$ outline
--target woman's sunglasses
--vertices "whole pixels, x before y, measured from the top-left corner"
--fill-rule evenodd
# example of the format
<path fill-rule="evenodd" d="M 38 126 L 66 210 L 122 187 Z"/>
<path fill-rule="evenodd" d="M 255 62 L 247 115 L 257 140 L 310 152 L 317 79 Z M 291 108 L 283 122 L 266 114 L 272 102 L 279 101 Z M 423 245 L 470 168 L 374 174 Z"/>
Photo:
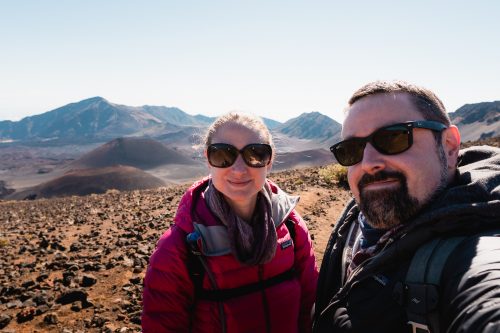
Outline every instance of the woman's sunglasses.
<path fill-rule="evenodd" d="M 393 155 L 401 153 L 409 149 L 413 143 L 413 128 L 422 128 L 440 132 L 448 127 L 440 122 L 432 121 L 411 121 L 409 122 L 395 124 L 378 129 L 368 136 L 361 138 L 353 138 L 342 141 L 330 147 L 330 149 L 340 165 L 347 166 L 351 166 L 360 162 L 363 158 L 364 150 L 368 141 L 379 153 L 387 155 Z"/>
<path fill-rule="evenodd" d="M 207 148 L 207 155 L 209 164 L 214 167 L 221 168 L 227 168 L 234 164 L 239 154 L 241 154 L 243 160 L 249 167 L 256 168 L 264 167 L 270 163 L 272 156 L 272 147 L 268 144 L 250 144 L 239 150 L 232 145 L 223 143 L 216 143 L 214 144 L 210 144 Z"/>

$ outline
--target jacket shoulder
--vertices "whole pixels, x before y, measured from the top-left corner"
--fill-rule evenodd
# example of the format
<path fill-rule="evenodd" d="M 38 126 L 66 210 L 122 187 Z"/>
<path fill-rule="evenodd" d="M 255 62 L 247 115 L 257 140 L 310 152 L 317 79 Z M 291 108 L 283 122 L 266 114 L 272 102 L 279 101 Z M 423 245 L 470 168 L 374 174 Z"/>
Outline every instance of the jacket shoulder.
<path fill-rule="evenodd" d="M 482 235 L 469 236 L 453 251 L 445 265 L 441 279 L 442 291 L 442 304 L 447 304 L 440 310 L 444 314 L 442 323 L 449 327 L 449 331 L 458 331 L 465 326 L 471 328 L 465 332 L 483 331 L 488 323 L 498 321 L 500 314 L 500 290 L 498 286 L 500 282 L 500 231 Z M 464 309 L 471 309 L 465 312 Z"/>
<path fill-rule="evenodd" d="M 192 215 L 191 217 L 193 206 L 197 198 L 195 196 L 199 195 L 202 188 L 206 187 L 210 177 L 206 177 L 192 184 L 188 189 L 183 195 L 179 203 L 174 220 L 176 225 L 187 233 L 190 233 L 194 231 L 192 220 Z"/>

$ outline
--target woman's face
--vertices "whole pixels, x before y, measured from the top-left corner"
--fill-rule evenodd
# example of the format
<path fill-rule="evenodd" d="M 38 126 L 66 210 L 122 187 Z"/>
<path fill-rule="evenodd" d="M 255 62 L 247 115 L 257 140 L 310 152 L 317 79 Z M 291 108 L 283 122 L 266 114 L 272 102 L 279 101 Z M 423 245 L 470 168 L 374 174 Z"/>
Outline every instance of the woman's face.
<path fill-rule="evenodd" d="M 225 197 L 230 206 L 238 212 L 246 214 L 251 214 L 254 208 L 258 192 L 263 188 L 268 171 L 271 169 L 271 163 L 266 166 L 259 168 L 253 168 L 246 165 L 240 153 L 234 164 L 226 168 L 218 168 L 208 165 L 212 178 L 213 183 L 217 190 L 221 192 Z M 211 144 L 220 143 L 231 144 L 240 150 L 249 144 L 260 143 L 268 143 L 265 137 L 260 133 L 243 125 L 229 122 L 221 126 L 214 134 L 211 140 Z"/>

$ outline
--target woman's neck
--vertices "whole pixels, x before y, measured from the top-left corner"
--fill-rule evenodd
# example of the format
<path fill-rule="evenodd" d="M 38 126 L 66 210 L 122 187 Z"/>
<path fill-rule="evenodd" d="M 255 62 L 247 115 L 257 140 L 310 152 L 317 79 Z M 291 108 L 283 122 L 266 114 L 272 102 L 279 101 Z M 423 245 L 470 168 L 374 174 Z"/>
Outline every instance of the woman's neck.
<path fill-rule="evenodd" d="M 257 196 L 257 195 L 249 200 L 248 200 L 244 202 L 240 201 L 234 201 L 227 197 L 226 198 L 227 201 L 230 207 L 234 210 L 235 214 L 245 221 L 249 223 L 251 222 L 254 212 L 256 206 Z"/>

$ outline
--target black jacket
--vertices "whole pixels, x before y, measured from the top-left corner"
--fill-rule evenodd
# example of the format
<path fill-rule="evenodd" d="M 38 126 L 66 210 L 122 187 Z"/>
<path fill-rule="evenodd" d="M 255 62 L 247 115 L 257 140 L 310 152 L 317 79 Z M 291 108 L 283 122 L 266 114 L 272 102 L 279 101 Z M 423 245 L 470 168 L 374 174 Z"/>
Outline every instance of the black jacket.
<path fill-rule="evenodd" d="M 439 313 L 441 332 L 500 332 L 500 237 L 490 238 L 494 241 L 479 243 L 477 234 L 490 230 L 500 230 L 500 149 L 483 146 L 474 147 L 461 151 L 456 178 L 452 184 L 426 207 L 397 234 L 394 241 L 374 257 L 366 261 L 346 283 L 342 282 L 343 253 L 352 224 L 357 222 L 358 208 L 354 201 L 350 202 L 333 230 L 324 255 L 319 277 L 315 310 L 313 332 L 364 332 L 368 333 L 411 332 L 406 313 L 395 293 L 395 285 L 404 282 L 409 265 L 415 251 L 423 244 L 435 237 L 468 236 L 449 257 L 443 270 L 439 300 Z"/>

